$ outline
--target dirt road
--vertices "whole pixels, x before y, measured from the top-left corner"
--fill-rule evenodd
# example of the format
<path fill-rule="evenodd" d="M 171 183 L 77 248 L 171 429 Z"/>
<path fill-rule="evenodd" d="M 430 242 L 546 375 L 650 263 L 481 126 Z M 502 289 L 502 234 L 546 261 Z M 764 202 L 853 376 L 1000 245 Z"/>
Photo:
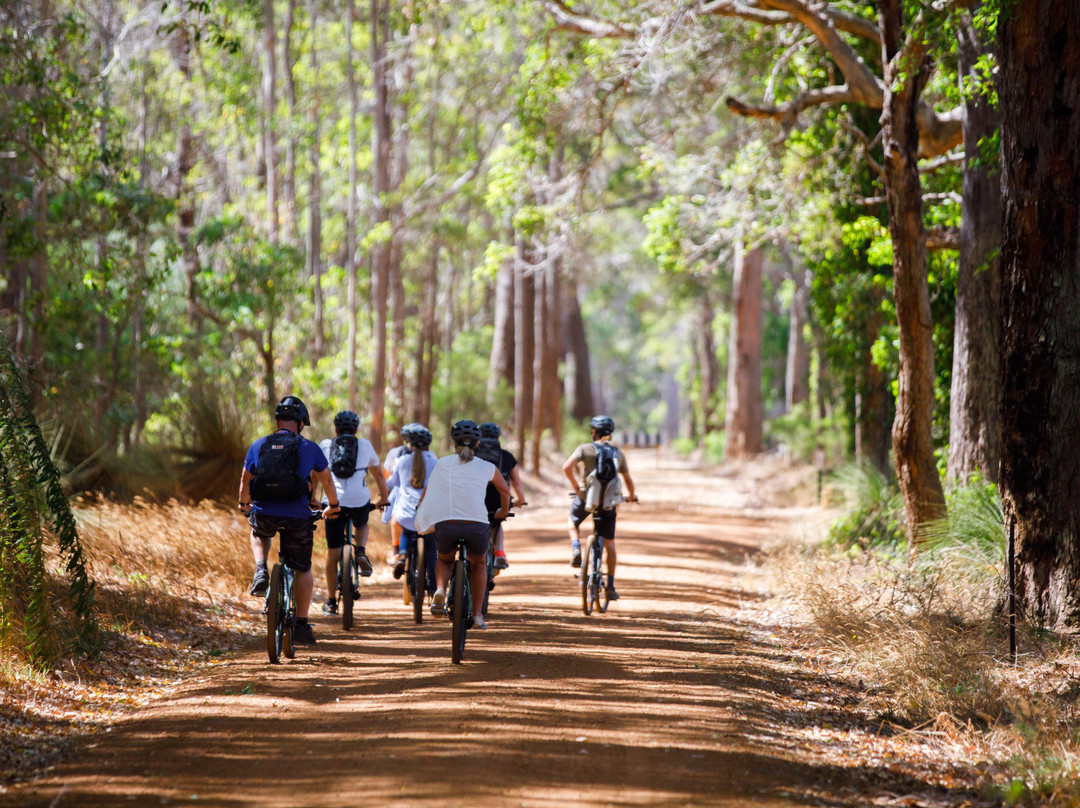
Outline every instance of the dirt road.
<path fill-rule="evenodd" d="M 512 521 L 507 546 L 512 566 L 497 579 L 488 630 L 470 632 L 464 665 L 450 664 L 450 623 L 429 616 L 417 627 L 396 583 L 383 572 L 365 586 L 352 632 L 320 615 L 316 621 L 317 649 L 300 648 L 294 661 L 271 667 L 263 654 L 251 653 L 179 688 L 174 695 L 115 727 L 41 781 L 14 788 L 0 804 L 58 806 L 193 804 L 224 806 L 492 805 L 497 806 L 640 805 L 867 805 L 866 774 L 816 754 L 799 728 L 827 723 L 851 695 L 799 663 L 753 618 L 755 596 L 739 590 L 738 571 L 769 536 L 787 528 L 781 514 L 762 515 L 753 483 L 659 469 L 640 476 L 641 507 L 624 506 L 619 516 L 619 599 L 604 616 L 584 617 L 568 557 L 564 507 L 556 494 Z M 691 487 L 704 507 L 682 512 L 675 506 Z M 828 693 L 824 701 L 805 702 L 809 690 Z"/>

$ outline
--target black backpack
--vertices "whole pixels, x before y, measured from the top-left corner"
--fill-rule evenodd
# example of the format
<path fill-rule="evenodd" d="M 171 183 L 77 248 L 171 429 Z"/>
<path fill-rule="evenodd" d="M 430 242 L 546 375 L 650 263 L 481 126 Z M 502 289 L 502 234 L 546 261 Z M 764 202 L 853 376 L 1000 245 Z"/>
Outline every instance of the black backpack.
<path fill-rule="evenodd" d="M 336 437 L 332 440 L 330 448 L 330 465 L 333 475 L 340 479 L 346 479 L 355 475 L 358 452 L 358 440 L 355 435 L 345 434 Z"/>
<path fill-rule="evenodd" d="M 509 486 L 510 481 L 510 474 L 503 469 L 503 455 L 500 443 L 497 438 L 483 438 L 478 441 L 474 455 L 478 458 L 494 464 L 506 481 Z"/>
<path fill-rule="evenodd" d="M 293 501 L 309 495 L 307 480 L 300 476 L 300 448 L 302 438 L 297 434 L 286 432 L 278 432 L 267 437 L 261 447 L 250 485 L 252 500 L 275 502 Z"/>
<path fill-rule="evenodd" d="M 605 484 L 615 479 L 618 471 L 618 460 L 619 450 L 609 442 L 597 442 L 593 444 L 596 450 L 597 463 L 595 473 L 596 479 Z"/>

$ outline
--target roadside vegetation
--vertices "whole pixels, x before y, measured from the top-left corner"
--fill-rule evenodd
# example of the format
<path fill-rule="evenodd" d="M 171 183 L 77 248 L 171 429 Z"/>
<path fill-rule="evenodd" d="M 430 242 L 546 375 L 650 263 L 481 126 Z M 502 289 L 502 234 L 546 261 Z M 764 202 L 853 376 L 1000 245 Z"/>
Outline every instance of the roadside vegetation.
<path fill-rule="evenodd" d="M 838 515 L 819 539 L 786 546 L 770 556 L 773 585 L 810 636 L 810 643 L 821 647 L 836 671 L 862 684 L 863 699 L 858 708 L 885 731 L 911 733 L 945 759 L 975 768 L 984 794 L 1012 805 L 1080 806 L 1080 664 L 1072 638 L 1048 632 L 1022 614 L 1017 617 L 1017 664 L 1009 658 L 1006 533 L 999 495 L 994 485 L 976 478 L 949 491 L 949 517 L 927 527 L 924 546 L 911 565 L 903 533 L 902 501 L 894 484 L 883 473 L 867 467 L 849 467 L 833 476 L 825 496 L 839 501 Z"/>

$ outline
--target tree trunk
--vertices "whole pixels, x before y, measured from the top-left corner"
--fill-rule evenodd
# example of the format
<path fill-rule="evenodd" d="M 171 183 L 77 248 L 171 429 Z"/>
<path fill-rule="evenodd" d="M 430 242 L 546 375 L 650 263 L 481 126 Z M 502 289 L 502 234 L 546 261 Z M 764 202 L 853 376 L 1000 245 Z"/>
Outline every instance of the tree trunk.
<path fill-rule="evenodd" d="M 547 301 L 547 284 L 549 280 L 546 266 L 549 262 L 546 250 L 541 248 L 538 256 L 541 260 L 541 267 L 534 271 L 533 322 L 534 348 L 532 360 L 533 366 L 532 411 L 532 433 L 530 467 L 533 473 L 539 473 L 540 465 L 542 435 L 547 422 L 544 385 L 547 376 L 545 364 L 546 364 L 548 320 Z"/>
<path fill-rule="evenodd" d="M 189 102 L 187 110 L 180 110 L 180 129 L 177 139 L 175 176 L 175 194 L 177 201 L 177 239 L 180 247 L 181 261 L 186 284 L 188 320 L 198 332 L 201 327 L 198 305 L 196 279 L 199 269 L 198 257 L 192 238 L 195 222 L 195 204 L 194 193 L 188 187 L 187 179 L 195 163 L 192 128 L 193 102 Z M 177 33 L 175 57 L 184 85 L 190 93 L 191 71 L 191 43 L 186 28 L 182 26 Z"/>
<path fill-rule="evenodd" d="M 513 262 L 504 261 L 498 270 L 495 285 L 494 330 L 487 388 L 487 399 L 489 406 L 494 404 L 501 384 L 513 388 L 514 376 L 515 327 L 514 290 L 515 274 Z"/>
<path fill-rule="evenodd" d="M 701 437 L 719 427 L 716 421 L 716 398 L 720 382 L 720 372 L 713 328 L 713 322 L 715 318 L 715 308 L 712 296 L 704 289 L 699 293 L 698 320 L 697 324 L 698 336 L 697 345 L 700 380 L 699 393 L 699 406 L 702 422 Z"/>
<path fill-rule="evenodd" d="M 1015 519 L 1018 544 L 1018 592 L 1020 607 L 1030 617 L 1053 628 L 1080 628 L 1080 509 L 1076 506 L 1080 464 L 1080 254 L 1080 77 L 1080 5 L 1052 0 L 1017 0 L 1002 18 L 999 30 L 1003 221 L 1001 308 L 1001 487 L 1006 520 Z"/>
<path fill-rule="evenodd" d="M 324 303 L 322 285 L 322 231 L 321 208 L 322 202 L 320 128 L 321 119 L 318 50 L 319 36 L 317 30 L 317 5 L 315 0 L 308 0 L 309 27 L 312 33 L 311 42 L 311 69 L 315 84 L 311 96 L 311 115 L 312 129 L 309 157 L 308 205 L 309 221 L 306 255 L 306 268 L 308 276 L 313 279 L 314 327 L 313 343 L 315 362 L 325 354 Z M 354 114 L 355 82 L 350 67 L 350 112 Z M 350 153 L 354 165 L 355 132 L 353 123 L 350 127 Z M 350 196 L 354 197 L 355 168 L 350 174 Z M 355 304 L 355 287 L 350 302 Z M 355 383 L 354 375 L 350 373 L 350 380 Z M 349 347 L 355 351 L 354 341 Z M 351 261 L 346 270 L 352 269 Z M 355 226 L 355 210 L 352 222 Z M 355 325 L 355 315 L 351 319 Z M 346 27 L 351 31 L 351 24 Z"/>
<path fill-rule="evenodd" d="M 438 355 L 437 346 L 438 333 L 437 310 L 438 288 L 438 266 L 441 244 L 436 238 L 430 247 L 427 276 L 423 287 L 420 323 L 418 331 L 416 365 L 415 392 L 412 398 L 412 420 L 426 425 L 430 420 L 431 412 L 431 392 L 435 376 Z"/>
<path fill-rule="evenodd" d="M 906 529 L 910 553 L 916 553 L 922 525 L 945 515 L 944 497 L 934 458 L 932 427 L 935 371 L 932 322 L 929 301 L 921 188 L 917 162 L 918 144 L 917 116 L 919 97 L 929 75 L 921 32 L 910 33 L 906 44 L 902 38 L 903 19 L 902 0 L 878 0 L 886 90 L 881 120 L 884 150 L 885 184 L 894 257 L 894 292 L 900 343 L 899 391 L 892 435 L 897 474 L 905 505 Z"/>
<path fill-rule="evenodd" d="M 391 116 L 384 33 L 386 29 L 383 18 L 390 13 L 389 0 L 371 0 L 370 34 L 375 102 L 372 112 L 373 130 L 373 190 L 375 198 L 374 220 L 376 224 L 390 224 L 392 216 L 387 197 L 390 189 L 391 151 Z M 387 382 L 387 337 L 389 290 L 391 267 L 391 242 L 383 240 L 372 248 L 372 293 L 374 356 L 371 404 L 370 439 L 376 451 L 380 453 L 385 429 L 385 398 Z"/>
<path fill-rule="evenodd" d="M 518 457 L 526 459 L 526 434 L 532 418 L 534 331 L 533 321 L 534 301 L 534 286 L 531 256 L 526 254 L 523 237 L 517 234 L 516 243 L 514 304 L 516 337 L 515 346 L 515 428 L 519 442 Z"/>
<path fill-rule="evenodd" d="M 276 56 L 276 33 L 273 0 L 263 0 L 264 26 L 262 45 L 263 49 L 262 101 L 265 118 L 264 135 L 264 155 L 266 164 L 267 216 L 267 233 L 272 244 L 279 240 L 278 184 L 278 162 L 275 120 L 277 63 Z"/>
<path fill-rule="evenodd" d="M 998 314 L 1000 291 L 1001 184 L 999 171 L 980 160 L 980 140 L 992 138 L 999 125 L 999 115 L 984 96 L 965 100 L 963 121 L 965 153 L 959 259 L 950 404 L 950 428 L 947 478 L 961 481 L 976 471 L 989 481 L 997 482 L 1000 458 L 1000 425 L 996 403 L 1000 382 L 998 347 Z M 968 12 L 964 12 L 959 30 L 960 76 L 971 79 L 975 72 L 977 59 L 992 50 L 989 43 L 981 42 Z"/>
<path fill-rule="evenodd" d="M 562 420 L 563 412 L 562 389 L 559 378 L 559 365 L 563 350 L 563 334 L 559 315 L 562 296 L 562 258 L 556 258 L 551 261 L 548 272 L 549 276 L 545 287 L 547 295 L 546 310 L 546 328 L 545 335 L 546 349 L 545 358 L 544 407 L 548 414 L 548 425 L 551 429 L 555 445 L 561 446 L 563 429 Z"/>
<path fill-rule="evenodd" d="M 804 331 L 808 320 L 808 305 L 810 281 L 809 272 L 804 269 L 797 257 L 787 255 L 792 267 L 791 276 L 795 285 L 794 294 L 789 312 L 789 333 L 785 373 L 785 406 L 788 411 L 809 398 L 810 354 Z"/>
<path fill-rule="evenodd" d="M 297 216 L 296 171 L 297 129 L 295 119 L 297 101 L 291 38 L 294 21 L 296 0 L 288 0 L 283 33 L 283 48 L 284 76 L 286 84 L 286 166 L 283 187 L 286 207 L 285 214 L 286 229 L 290 243 L 294 244 L 298 243 Z M 312 45 L 313 52 L 318 48 L 313 36 Z"/>
<path fill-rule="evenodd" d="M 595 412 L 587 336 L 575 288 L 568 288 L 563 297 L 564 326 L 567 366 L 566 383 L 568 387 L 569 411 L 575 419 L 580 420 L 591 417 Z"/>
<path fill-rule="evenodd" d="M 736 245 L 731 329 L 727 386 L 726 435 L 725 460 L 740 460 L 762 452 L 763 417 L 761 353 L 762 345 L 762 274 L 763 256 L 760 248 L 746 252 L 741 242 Z"/>
<path fill-rule="evenodd" d="M 357 150 L 356 120 L 359 113 L 359 104 L 354 63 L 353 24 L 356 15 L 355 0 L 348 0 L 346 8 L 346 67 L 349 102 L 348 147 L 348 187 L 346 217 L 345 249 L 346 253 L 345 266 L 348 282 L 347 303 L 349 323 L 348 365 L 347 369 L 349 408 L 355 412 L 358 408 L 357 360 L 358 356 L 358 319 L 359 315 L 357 290 L 358 278 L 358 267 L 356 258 Z"/>

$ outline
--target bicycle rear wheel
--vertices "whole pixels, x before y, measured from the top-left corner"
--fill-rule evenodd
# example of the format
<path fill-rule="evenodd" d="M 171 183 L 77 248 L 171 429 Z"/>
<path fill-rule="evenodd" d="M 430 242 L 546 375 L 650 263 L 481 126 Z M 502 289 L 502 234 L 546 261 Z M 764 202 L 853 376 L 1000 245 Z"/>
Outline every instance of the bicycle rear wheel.
<path fill-rule="evenodd" d="M 486 618 L 489 612 L 489 600 L 491 591 L 495 585 L 495 567 L 494 544 L 493 539 L 489 546 L 486 558 L 487 586 L 484 593 L 482 604 L 482 614 Z"/>
<path fill-rule="evenodd" d="M 581 569 L 582 583 L 581 589 L 583 613 L 588 616 L 592 613 L 594 604 L 598 598 L 598 583 L 596 571 L 596 545 L 595 536 L 589 536 L 583 551 L 583 564 Z"/>
<path fill-rule="evenodd" d="M 354 549 L 351 544 L 346 543 L 342 548 L 339 570 L 339 589 L 341 596 L 341 617 L 343 629 L 348 630 L 353 627 L 354 588 L 355 566 Z"/>
<path fill-rule="evenodd" d="M 285 602 L 282 564 L 274 564 L 271 574 L 266 603 L 267 631 L 267 648 L 269 660 L 272 664 L 279 664 L 284 636 L 285 608 Z"/>
<path fill-rule="evenodd" d="M 460 663 L 463 656 L 465 641 L 467 613 L 469 609 L 465 592 L 467 576 L 466 562 L 462 557 L 455 562 L 452 595 L 452 662 L 456 664 Z"/>
<path fill-rule="evenodd" d="M 411 567 L 408 572 L 409 580 L 412 587 L 413 613 L 414 623 L 422 624 L 426 587 L 426 560 L 421 537 L 416 536 L 413 540 L 410 550 L 410 557 Z"/>
<path fill-rule="evenodd" d="M 596 565 L 595 575 L 597 583 L 597 608 L 600 613 L 605 613 L 609 604 L 609 597 L 608 590 L 604 582 L 604 573 L 606 562 L 606 544 L 601 537 L 594 544 L 594 553 Z"/>

